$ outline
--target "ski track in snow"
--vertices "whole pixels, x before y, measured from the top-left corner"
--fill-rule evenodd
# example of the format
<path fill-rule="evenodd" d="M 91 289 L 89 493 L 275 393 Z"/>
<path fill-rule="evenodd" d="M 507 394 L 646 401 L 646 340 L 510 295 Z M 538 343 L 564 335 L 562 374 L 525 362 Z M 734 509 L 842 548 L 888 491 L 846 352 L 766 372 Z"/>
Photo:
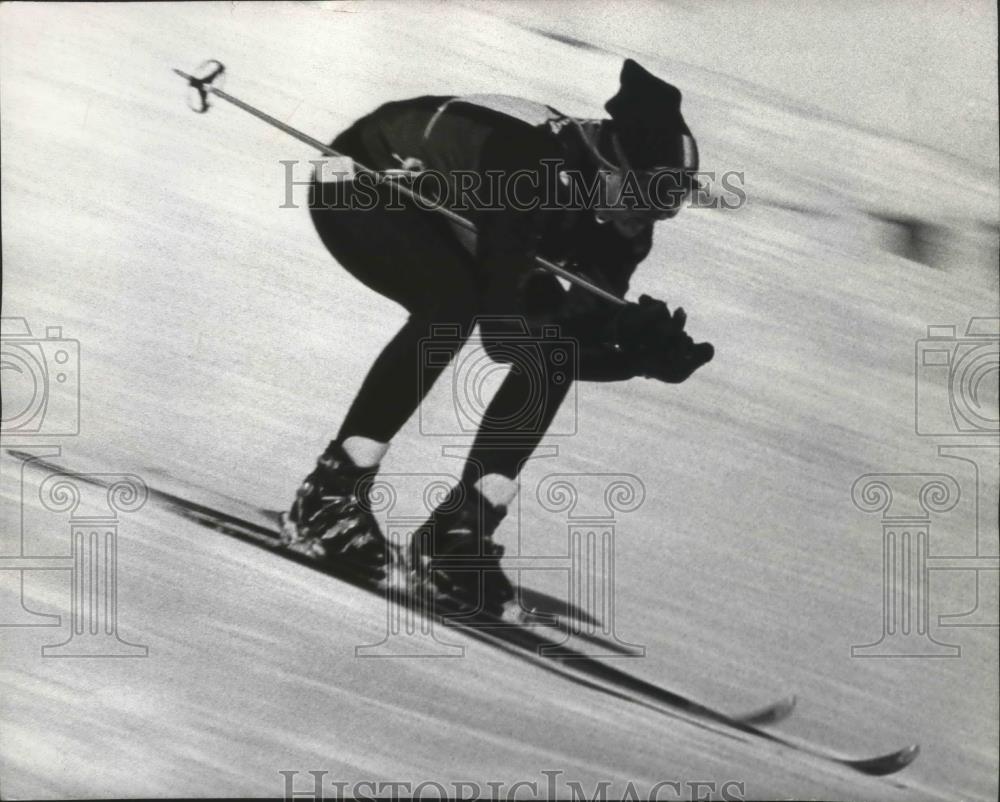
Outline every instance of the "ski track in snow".
<path fill-rule="evenodd" d="M 455 632 L 446 635 L 467 647 L 465 659 L 360 660 L 353 647 L 381 639 L 385 611 L 373 597 L 170 515 L 152 503 L 120 520 L 119 621 L 123 638 L 150 646 L 148 660 L 42 660 L 39 645 L 63 640 L 65 629 L 2 630 L 1 773 L 4 797 L 278 795 L 284 789 L 278 770 L 325 770 L 335 780 L 544 781 L 541 770 L 557 770 L 591 788 L 598 779 L 649 789 L 657 780 L 744 782 L 746 798 L 987 799 L 996 797 L 997 630 L 941 630 L 963 653 L 954 660 L 852 660 L 849 646 L 878 640 L 881 596 L 881 524 L 851 505 L 851 483 L 868 472 L 960 472 L 913 432 L 914 344 L 932 323 L 963 326 L 970 316 L 996 316 L 997 175 L 936 146 L 896 140 L 835 114 L 821 115 L 737 74 L 646 51 L 639 28 L 613 46 L 574 47 L 579 29 L 511 7 L 501 18 L 479 8 L 364 4 L 271 7 L 238 5 L 2 6 L 3 312 L 80 340 L 81 431 L 55 460 L 69 469 L 137 473 L 153 485 L 171 480 L 269 508 L 282 507 L 336 426 L 373 357 L 404 318 L 400 308 L 358 286 L 321 248 L 304 209 L 283 209 L 282 159 L 310 159 L 308 149 L 222 102 L 206 116 L 192 115 L 171 69 L 217 57 L 228 65 L 228 91 L 322 140 L 382 101 L 424 93 L 499 92 L 537 97 L 570 112 L 595 115 L 616 83 L 621 54 L 633 54 L 685 88 L 685 114 L 701 143 L 703 165 L 746 170 L 750 205 L 735 214 L 693 210 L 659 229 L 655 250 L 632 286 L 688 309 L 690 330 L 716 344 L 717 359 L 687 384 L 582 385 L 554 426 L 578 434 L 546 441 L 560 453 L 527 468 L 519 514 L 522 540 L 537 555 L 565 550 L 565 523 L 542 509 L 530 491 L 547 472 L 635 474 L 646 488 L 645 503 L 617 521 L 616 630 L 647 653 L 626 666 L 638 675 L 719 707 L 745 711 L 794 691 L 800 706 L 780 731 L 861 757 L 920 742 L 919 761 L 895 778 L 869 779 L 757 740 L 734 739 L 580 688 Z M 2 457 L 3 551 L 15 554 L 22 524 L 27 554 L 66 554 L 66 520 L 37 503 L 40 473 L 27 472 L 22 515 L 17 461 Z M 880 215 L 944 221 L 947 247 L 929 267 L 893 253 Z M 405 428 L 384 467 L 387 472 L 453 473 L 459 463 L 440 455 L 447 438 L 421 436 L 416 419 Z M 26 573 L 24 601 L 34 611 L 68 615 L 67 572 Z M 969 583 L 954 578 L 934 586 L 934 610 L 958 613 L 974 604 Z M 971 553 L 972 507 L 963 503 L 948 520 L 952 553 Z M 530 576 L 527 586 L 565 597 L 565 576 L 551 571 Z M 426 407 L 434 425 L 449 402 L 450 373 L 434 389 Z M 0 571 L 2 611 L 18 608 L 17 573 Z M 517 512 L 499 536 L 511 548 Z"/>

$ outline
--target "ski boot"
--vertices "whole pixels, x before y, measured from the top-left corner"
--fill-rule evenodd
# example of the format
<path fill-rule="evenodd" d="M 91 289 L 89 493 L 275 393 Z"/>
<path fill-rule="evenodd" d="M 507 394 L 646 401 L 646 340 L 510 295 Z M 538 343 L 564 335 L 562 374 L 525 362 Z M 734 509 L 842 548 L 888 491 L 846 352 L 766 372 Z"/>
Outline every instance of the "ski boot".
<path fill-rule="evenodd" d="M 411 585 L 450 597 L 475 610 L 502 617 L 508 611 L 516 596 L 514 587 L 499 565 L 505 548 L 493 541 L 493 534 L 506 513 L 506 508 L 492 505 L 474 488 L 464 484 L 454 488 L 432 514 L 427 523 L 413 533 L 410 546 Z"/>
<path fill-rule="evenodd" d="M 385 578 L 388 547 L 380 527 L 365 502 L 366 490 L 376 470 L 359 468 L 354 464 L 338 442 L 332 441 L 318 460 L 316 467 L 303 481 L 288 512 L 282 514 L 282 539 L 287 548 L 336 569 L 346 570 L 367 579 L 378 580 Z"/>

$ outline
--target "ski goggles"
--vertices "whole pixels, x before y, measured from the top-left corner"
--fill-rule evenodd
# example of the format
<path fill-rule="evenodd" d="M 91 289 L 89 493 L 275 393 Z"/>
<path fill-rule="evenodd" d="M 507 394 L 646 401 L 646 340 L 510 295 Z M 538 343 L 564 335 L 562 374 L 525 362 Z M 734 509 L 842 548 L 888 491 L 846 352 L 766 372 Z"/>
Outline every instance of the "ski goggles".
<path fill-rule="evenodd" d="M 696 146 L 692 137 L 685 135 L 683 140 L 684 148 L 683 167 L 668 166 L 638 169 L 631 165 L 615 133 L 610 138 L 614 151 L 615 163 L 605 157 L 588 136 L 584 138 L 600 166 L 598 170 L 607 176 L 609 188 L 606 210 L 633 212 L 658 220 L 664 220 L 675 216 L 683 204 L 699 185 L 693 174 L 693 170 L 698 161 Z"/>
<path fill-rule="evenodd" d="M 673 218 L 698 184 L 692 174 L 692 167 L 697 164 L 697 154 L 693 138 L 684 135 L 684 154 L 682 166 L 666 166 L 638 169 L 631 165 L 616 134 L 612 134 L 611 139 L 617 165 L 613 165 L 601 156 L 602 161 L 617 172 L 618 198 L 609 198 L 612 208 L 643 213 L 657 220 Z"/>
<path fill-rule="evenodd" d="M 607 210 L 620 211 L 639 214 L 657 220 L 664 220 L 674 217 L 692 193 L 692 184 L 689 177 L 679 170 L 664 168 L 659 170 L 638 171 L 632 170 L 617 172 L 609 183 Z"/>

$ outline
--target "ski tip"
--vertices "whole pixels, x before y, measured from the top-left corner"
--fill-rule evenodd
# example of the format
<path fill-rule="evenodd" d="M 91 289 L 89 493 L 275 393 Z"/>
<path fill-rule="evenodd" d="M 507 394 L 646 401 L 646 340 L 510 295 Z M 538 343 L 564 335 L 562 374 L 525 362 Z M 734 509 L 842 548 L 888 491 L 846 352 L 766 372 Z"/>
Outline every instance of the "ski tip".
<path fill-rule="evenodd" d="M 885 776 L 899 771 L 911 764 L 918 757 L 920 750 L 920 745 L 914 744 L 891 753 L 870 759 L 844 761 L 846 765 L 868 775 L 877 776 Z"/>
<path fill-rule="evenodd" d="M 777 723 L 788 717 L 794 710 L 797 700 L 796 695 L 791 695 L 765 707 L 737 717 L 738 721 L 744 724 L 754 726 L 762 726 Z"/>

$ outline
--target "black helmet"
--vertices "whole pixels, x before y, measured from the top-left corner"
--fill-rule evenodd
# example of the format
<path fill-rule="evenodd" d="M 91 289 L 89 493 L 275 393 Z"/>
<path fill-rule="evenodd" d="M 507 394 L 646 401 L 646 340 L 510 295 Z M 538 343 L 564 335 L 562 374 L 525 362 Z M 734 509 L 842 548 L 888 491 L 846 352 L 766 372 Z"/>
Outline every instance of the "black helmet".
<path fill-rule="evenodd" d="M 614 130 L 630 167 L 638 169 L 679 168 L 688 173 L 698 170 L 698 152 L 696 143 L 681 113 L 681 91 L 674 86 L 654 76 L 633 60 L 626 59 L 621 70 L 619 91 L 604 105 L 614 124 Z"/>

